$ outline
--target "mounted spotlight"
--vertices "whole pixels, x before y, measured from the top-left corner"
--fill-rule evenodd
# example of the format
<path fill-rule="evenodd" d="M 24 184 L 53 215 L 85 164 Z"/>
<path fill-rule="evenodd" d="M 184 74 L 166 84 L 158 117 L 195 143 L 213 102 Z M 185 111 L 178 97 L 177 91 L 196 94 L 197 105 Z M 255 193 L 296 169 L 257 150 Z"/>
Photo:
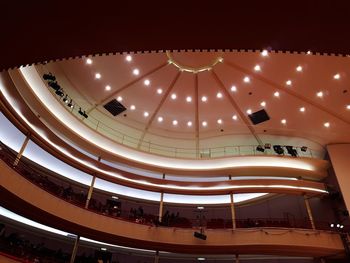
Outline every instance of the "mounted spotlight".
<path fill-rule="evenodd" d="M 82 117 L 88 118 L 88 116 L 85 111 L 84 111 L 82 115 L 84 116 Z"/>
<path fill-rule="evenodd" d="M 45 74 L 43 75 L 43 79 L 49 81 L 55 81 L 56 79 L 56 77 L 50 72 L 49 74 Z"/>
<path fill-rule="evenodd" d="M 55 92 L 58 96 L 63 97 L 64 95 L 63 91 L 61 90 L 56 90 L 56 92 Z"/>
<path fill-rule="evenodd" d="M 296 156 L 298 155 L 296 149 L 293 148 L 293 146 L 286 146 L 286 147 L 288 154 L 289 154 L 294 157 L 298 157 Z"/>
<path fill-rule="evenodd" d="M 67 105 L 68 107 L 73 108 L 73 103 L 72 98 L 69 103 Z"/>
<path fill-rule="evenodd" d="M 68 103 L 68 96 L 66 94 L 64 98 L 63 97 L 63 102 L 66 103 Z"/>
<path fill-rule="evenodd" d="M 78 111 L 79 114 L 83 116 L 84 113 L 83 112 L 81 108 L 81 106 Z"/>
<path fill-rule="evenodd" d="M 334 223 L 331 223 L 330 226 L 332 228 L 334 228 Z"/>
<path fill-rule="evenodd" d="M 279 155 L 285 154 L 284 153 L 284 151 L 282 147 L 280 146 L 282 145 L 274 145 L 273 148 L 275 152 Z"/>
<path fill-rule="evenodd" d="M 264 146 L 265 149 L 271 149 L 271 144 L 270 143 L 266 143 Z"/>
<path fill-rule="evenodd" d="M 264 152 L 265 150 L 263 146 L 259 145 L 256 147 L 256 150 L 260 152 Z"/>
<path fill-rule="evenodd" d="M 60 90 L 61 88 L 59 84 L 57 82 L 49 81 L 48 84 L 52 89 L 56 90 Z"/>
<path fill-rule="evenodd" d="M 302 146 L 301 149 L 302 152 L 306 152 L 308 148 L 307 146 Z"/>
<path fill-rule="evenodd" d="M 200 232 L 194 232 L 194 237 L 195 237 L 199 239 L 206 240 L 207 238 L 207 237 L 204 233 Z"/>

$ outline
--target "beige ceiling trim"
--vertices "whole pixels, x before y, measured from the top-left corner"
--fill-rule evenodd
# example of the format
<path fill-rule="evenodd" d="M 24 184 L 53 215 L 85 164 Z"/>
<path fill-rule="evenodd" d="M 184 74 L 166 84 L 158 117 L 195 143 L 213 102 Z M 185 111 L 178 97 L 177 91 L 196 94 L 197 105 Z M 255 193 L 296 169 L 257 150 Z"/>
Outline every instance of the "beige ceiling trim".
<path fill-rule="evenodd" d="M 240 117 L 241 118 L 257 141 L 259 145 L 263 145 L 263 143 L 261 139 L 259 138 L 254 129 L 251 125 L 249 121 L 236 102 L 228 91 L 223 83 L 219 78 L 217 74 L 216 74 L 213 69 L 211 72 L 213 77 L 225 94 L 234 108 L 237 112 Z"/>
<path fill-rule="evenodd" d="M 149 128 L 153 122 L 160 109 L 164 103 L 174 86 L 178 79 L 181 74 L 181 71 L 179 71 L 174 78 L 171 83 L 161 100 L 157 107 L 151 116 L 151 117 L 146 125 L 144 130 L 141 136 L 138 144 L 137 149 L 140 149 L 142 142 Z"/>
<path fill-rule="evenodd" d="M 195 136 L 196 154 L 197 158 L 199 158 L 199 91 L 198 80 L 198 76 L 199 75 L 195 74 L 195 95 Z"/>
<path fill-rule="evenodd" d="M 88 110 L 85 112 L 89 113 L 97 107 L 104 103 L 111 98 L 115 96 L 122 91 L 128 88 L 144 78 L 154 73 L 164 67 L 170 64 L 167 62 L 164 63 L 154 68 L 137 78 L 130 82 L 126 84 L 120 88 L 113 92 L 109 95 L 98 102 Z"/>
<path fill-rule="evenodd" d="M 259 80 L 267 84 L 275 89 L 281 90 L 288 94 L 297 98 L 321 110 L 346 123 L 346 124 L 350 124 L 350 121 L 347 120 L 337 113 L 330 110 L 324 106 L 304 96 L 297 93 L 292 90 L 270 80 L 258 74 L 257 74 L 250 70 L 248 70 L 232 62 L 225 60 L 225 62 L 224 63 L 234 69 L 254 77 L 254 78 Z"/>

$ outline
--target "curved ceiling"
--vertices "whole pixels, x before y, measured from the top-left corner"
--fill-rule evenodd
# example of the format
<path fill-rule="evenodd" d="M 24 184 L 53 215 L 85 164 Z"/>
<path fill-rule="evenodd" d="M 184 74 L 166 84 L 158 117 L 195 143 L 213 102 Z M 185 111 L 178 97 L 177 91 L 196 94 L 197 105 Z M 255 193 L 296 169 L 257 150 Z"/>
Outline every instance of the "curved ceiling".
<path fill-rule="evenodd" d="M 197 52 L 151 53 L 147 54 L 113 55 L 68 60 L 50 63 L 37 67 L 41 74 L 52 72 L 68 96 L 74 100 L 76 112 L 80 107 L 88 113 L 88 119 L 82 118 L 83 122 L 109 137 L 114 133 L 121 133 L 133 148 L 144 150 L 151 144 L 161 147 L 176 148 L 180 150 L 210 148 L 239 145 L 256 145 L 266 143 L 291 144 L 295 146 L 305 145 L 319 149 L 320 145 L 350 141 L 349 127 L 350 123 L 349 67 L 350 63 L 349 58 L 308 54 L 289 54 L 269 52 Z M 104 109 L 103 105 L 113 99 L 119 100 L 127 109 L 124 113 L 114 117 Z M 249 119 L 249 111 L 254 112 L 265 108 L 270 117 L 268 121 L 254 126 Z M 293 141 L 289 138 L 298 138 Z"/>

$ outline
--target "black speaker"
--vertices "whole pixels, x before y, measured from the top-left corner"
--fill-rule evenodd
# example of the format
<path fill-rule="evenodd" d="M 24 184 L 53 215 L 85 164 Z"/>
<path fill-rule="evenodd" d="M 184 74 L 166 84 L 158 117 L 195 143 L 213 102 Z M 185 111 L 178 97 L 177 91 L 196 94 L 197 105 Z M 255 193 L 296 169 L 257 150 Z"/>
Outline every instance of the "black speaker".
<path fill-rule="evenodd" d="M 112 100 L 103 106 L 104 108 L 114 116 L 116 116 L 118 115 L 126 110 L 125 106 L 123 105 L 115 99 Z"/>
<path fill-rule="evenodd" d="M 253 124 L 256 125 L 263 122 L 270 120 L 270 118 L 266 111 L 263 109 L 259 111 L 258 111 L 248 115 L 248 116 Z"/>
<path fill-rule="evenodd" d="M 200 232 L 194 232 L 194 237 L 195 237 L 199 239 L 206 240 L 207 238 L 208 237 L 204 234 Z"/>

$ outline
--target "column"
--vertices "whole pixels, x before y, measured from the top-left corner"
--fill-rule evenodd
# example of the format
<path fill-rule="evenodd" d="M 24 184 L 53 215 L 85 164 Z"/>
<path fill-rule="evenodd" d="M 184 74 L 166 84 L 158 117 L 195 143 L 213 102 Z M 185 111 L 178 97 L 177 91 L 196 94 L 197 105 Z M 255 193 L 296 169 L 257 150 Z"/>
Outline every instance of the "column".
<path fill-rule="evenodd" d="M 156 251 L 154 263 L 159 263 L 159 251 Z"/>
<path fill-rule="evenodd" d="M 159 219 L 158 217 L 159 222 L 162 222 L 163 208 L 163 200 L 164 194 L 165 193 L 161 192 L 160 204 L 159 211 Z M 165 174 L 163 174 L 163 179 L 165 179 Z"/>
<path fill-rule="evenodd" d="M 312 228 L 313 229 L 315 230 L 316 229 L 315 226 L 312 213 L 308 197 L 305 194 L 304 196 L 305 204 L 307 211 L 309 220 L 311 224 Z"/>
<path fill-rule="evenodd" d="M 88 209 L 89 204 L 93 191 L 94 186 L 95 182 L 96 176 L 95 174 L 92 179 L 91 185 L 90 185 L 86 201 L 85 208 Z"/>
<path fill-rule="evenodd" d="M 233 192 L 231 192 L 230 195 L 230 203 L 231 213 L 232 225 L 232 229 L 235 230 L 236 228 L 236 217 L 235 213 L 234 200 Z M 229 176 L 229 180 L 232 180 L 232 176 L 230 174 Z"/>
<path fill-rule="evenodd" d="M 79 240 L 80 240 L 80 236 L 78 235 L 77 234 L 75 241 L 71 257 L 70 262 L 70 263 L 74 263 L 78 248 Z"/>
<path fill-rule="evenodd" d="M 19 151 L 13 164 L 13 166 L 17 166 L 19 161 L 22 156 L 25 149 L 29 141 L 30 137 L 30 135 L 28 134 L 23 143 Z"/>

